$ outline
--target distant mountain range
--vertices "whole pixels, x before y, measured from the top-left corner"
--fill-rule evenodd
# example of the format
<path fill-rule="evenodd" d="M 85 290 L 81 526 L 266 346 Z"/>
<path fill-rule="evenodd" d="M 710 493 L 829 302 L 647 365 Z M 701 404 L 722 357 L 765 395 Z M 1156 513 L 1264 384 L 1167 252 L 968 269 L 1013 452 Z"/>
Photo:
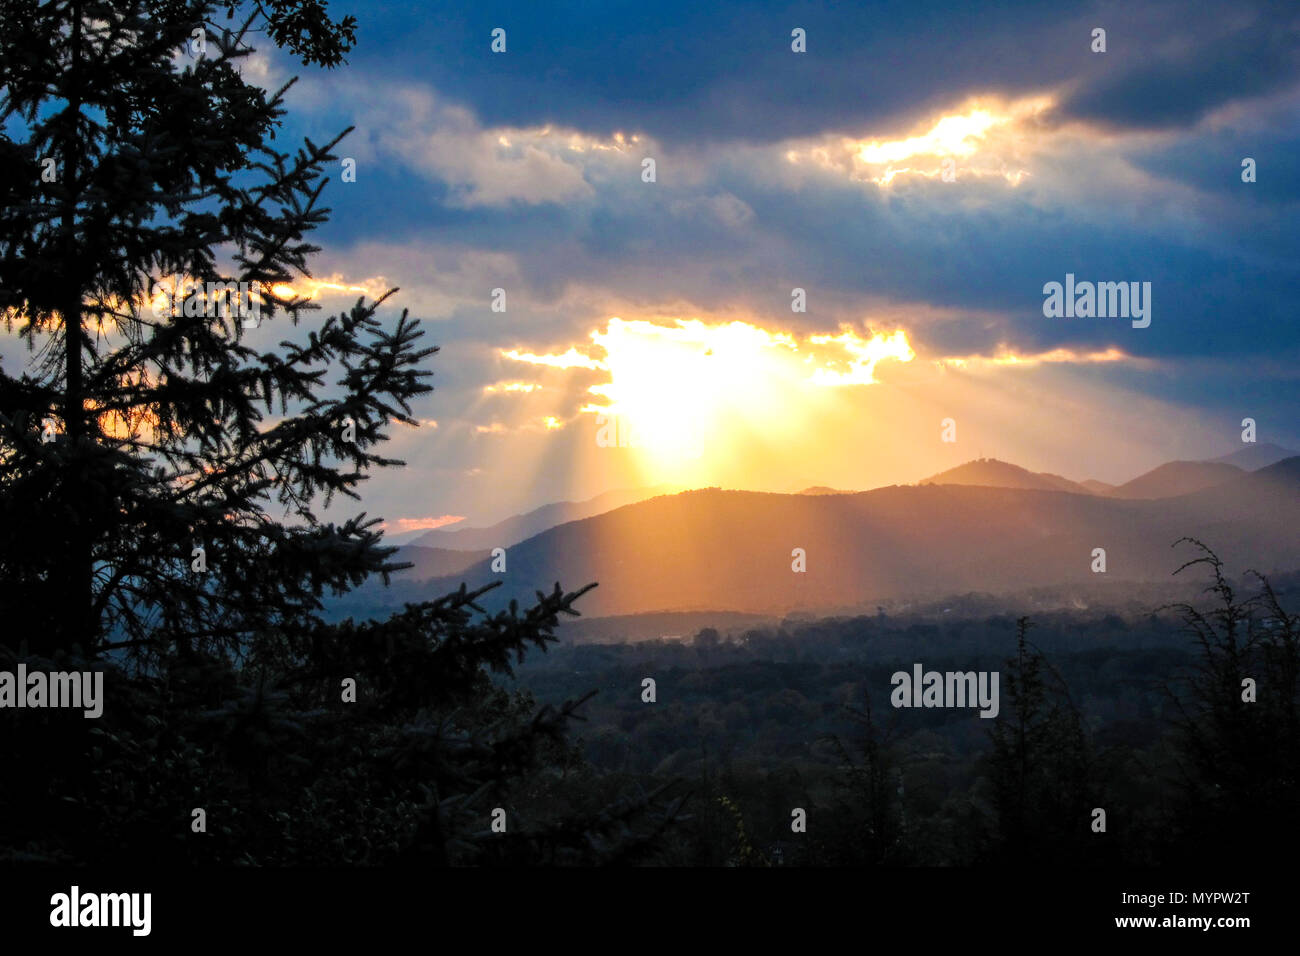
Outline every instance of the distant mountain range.
<path fill-rule="evenodd" d="M 1151 499 L 1164 498 L 1189 493 L 1218 485 L 1244 474 L 1243 469 L 1225 462 L 1174 461 L 1166 463 L 1105 493 L 1113 497 Z"/>
<path fill-rule="evenodd" d="M 433 548 L 417 545 L 407 545 L 400 548 L 398 559 L 403 562 L 409 562 L 414 566 L 406 573 L 409 577 L 420 579 L 458 574 L 476 563 L 490 559 L 490 550 L 467 551 Z"/>
<path fill-rule="evenodd" d="M 1092 494 L 1087 488 L 1060 476 L 1048 473 L 1035 473 L 1016 465 L 994 459 L 978 459 L 922 480 L 919 485 L 971 485 L 976 486 L 1065 491 L 1078 494 Z"/>
<path fill-rule="evenodd" d="M 1079 482 L 1084 489 L 1094 494 L 1105 495 L 1117 486 L 1108 483 L 1093 479 L 1089 479 Z"/>
<path fill-rule="evenodd" d="M 1118 486 L 1092 479 L 1076 482 L 1051 473 L 1033 472 L 1016 465 L 994 459 L 975 460 L 922 480 L 919 484 L 951 484 L 1061 491 L 1135 499 L 1152 499 L 1176 496 L 1207 488 L 1296 455 L 1292 451 L 1270 443 L 1248 445 L 1241 450 L 1209 461 L 1175 461 L 1164 464 Z"/>
<path fill-rule="evenodd" d="M 497 547 L 508 547 L 556 525 L 589 517 L 656 496 L 681 490 L 671 485 L 648 488 L 613 490 L 581 502 L 563 502 L 548 504 L 521 515 L 516 515 L 487 527 L 450 527 L 431 530 L 409 541 L 408 546 L 466 551 L 490 550 Z"/>
<path fill-rule="evenodd" d="M 376 598 L 386 605 L 442 595 L 466 581 L 471 587 L 501 580 L 486 605 L 497 608 L 512 597 L 525 601 L 559 581 L 570 590 L 595 580 L 600 586 L 583 598 L 580 608 L 587 617 L 667 611 L 727 610 L 762 614 L 849 607 L 881 599 L 1112 580 L 1163 581 L 1191 552 L 1169 550 L 1173 540 L 1189 534 L 1213 546 L 1234 571 L 1300 568 L 1300 456 L 1251 472 L 1217 470 L 1224 482 L 1172 497 L 1121 497 L 1047 487 L 1067 480 L 1031 473 L 1004 462 L 975 462 L 954 470 L 961 476 L 1033 482 L 1037 487 L 934 483 L 888 487 L 855 494 L 776 494 L 708 489 L 654 498 L 553 527 L 508 548 L 506 574 L 494 574 L 486 557 L 421 583 L 411 576 Z M 1163 479 L 1178 487 L 1192 471 L 1171 463 L 1127 484 L 1150 491 Z M 1106 549 L 1106 577 L 1091 572 L 1094 548 Z M 792 549 L 805 550 L 807 572 L 792 572 Z M 448 557 L 428 557 L 430 568 Z"/>
<path fill-rule="evenodd" d="M 1239 450 L 1212 460 L 1216 462 L 1230 464 L 1247 471 L 1255 471 L 1287 458 L 1294 456 L 1298 453 L 1272 443 L 1249 443 Z"/>

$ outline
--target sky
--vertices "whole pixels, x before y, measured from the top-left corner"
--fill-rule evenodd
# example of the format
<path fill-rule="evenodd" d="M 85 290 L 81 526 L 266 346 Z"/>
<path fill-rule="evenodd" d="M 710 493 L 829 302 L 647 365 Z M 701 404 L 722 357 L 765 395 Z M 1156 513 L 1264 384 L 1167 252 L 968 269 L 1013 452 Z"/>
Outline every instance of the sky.
<path fill-rule="evenodd" d="M 392 319 L 405 307 L 427 330 L 434 390 L 415 405 L 421 427 L 394 426 L 386 453 L 409 463 L 366 482 L 363 506 L 399 532 L 453 520 L 480 525 L 551 501 L 585 499 L 608 489 L 668 484 L 790 492 L 813 484 L 853 490 L 914 481 L 976 457 L 995 457 L 1073 478 L 1121 482 L 1170 459 L 1220 456 L 1241 447 L 1242 419 L 1255 420 L 1258 440 L 1300 448 L 1296 409 L 1300 274 L 1300 9 L 1292 3 L 907 3 L 331 3 L 359 20 L 358 43 L 344 68 L 304 68 L 266 42 L 245 72 L 271 87 L 295 75 L 282 141 L 327 139 L 353 125 L 337 153 L 355 162 L 355 183 L 331 177 L 310 290 L 327 311 L 395 286 Z M 1124 317 L 1045 315 L 1045 285 L 1073 281 L 1134 283 L 1149 291 L 1147 326 Z M 505 30 L 505 52 L 492 51 L 495 29 Z"/>

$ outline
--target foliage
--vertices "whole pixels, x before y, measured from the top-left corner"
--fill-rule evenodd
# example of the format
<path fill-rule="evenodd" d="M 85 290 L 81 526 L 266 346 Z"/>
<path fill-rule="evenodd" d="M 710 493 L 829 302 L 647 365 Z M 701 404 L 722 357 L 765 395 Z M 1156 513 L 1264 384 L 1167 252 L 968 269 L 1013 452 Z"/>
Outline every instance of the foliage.
<path fill-rule="evenodd" d="M 34 669 L 103 670 L 106 701 L 102 719 L 37 710 L 4 710 L 0 756 L 14 772 L 0 782 L 0 844 L 12 858 L 75 862 L 123 859 L 226 863 L 477 863 L 558 859 L 593 862 L 634 860 L 681 806 L 658 791 L 606 806 L 575 805 L 567 816 L 517 813 L 505 839 L 486 829 L 490 813 L 576 762 L 564 736 L 579 703 L 542 707 L 493 683 L 529 652 L 553 644 L 558 621 L 587 589 L 538 595 L 535 605 L 488 614 L 476 602 L 486 589 L 411 604 L 382 622 L 324 622 L 322 599 L 403 568 L 364 512 L 333 523 L 317 513 L 338 498 L 354 498 L 370 470 L 402 465 L 379 452 L 392 424 L 417 425 L 410 403 L 431 389 L 419 322 L 380 317 L 391 292 L 300 329 L 317 307 L 297 284 L 310 279 L 311 233 L 329 215 L 321 201 L 341 138 L 278 149 L 286 89 L 261 90 L 243 68 L 261 31 L 309 65 L 339 66 L 355 40 L 354 18 L 331 19 L 322 0 L 275 0 L 257 5 L 181 0 L 14 2 L 0 6 L 0 307 L 7 327 L 28 343 L 33 359 L 19 376 L 0 369 L 0 613 L 7 661 Z M 169 295 L 177 279 L 198 283 L 203 295 Z M 194 809 L 206 811 L 207 831 L 191 828 Z M 355 681 L 355 703 L 344 699 L 344 682 Z M 265 333 L 285 325 L 278 345 Z M 236 299 L 218 302 L 230 282 Z"/>

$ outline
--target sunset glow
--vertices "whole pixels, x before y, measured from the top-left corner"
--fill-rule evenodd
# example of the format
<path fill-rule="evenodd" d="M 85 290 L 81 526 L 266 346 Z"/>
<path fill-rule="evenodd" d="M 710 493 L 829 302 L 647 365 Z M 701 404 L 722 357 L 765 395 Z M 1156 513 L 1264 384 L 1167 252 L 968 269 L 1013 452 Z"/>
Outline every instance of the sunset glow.
<path fill-rule="evenodd" d="M 805 163 L 846 173 L 850 179 L 888 187 L 900 176 L 910 175 L 935 179 L 942 175 L 945 163 L 951 164 L 954 177 L 998 177 L 1011 186 L 1018 186 L 1029 172 L 1024 163 L 1026 155 L 1041 148 L 1046 135 L 1036 124 L 1037 117 L 1052 108 L 1056 100 L 1050 95 L 1036 95 L 1010 102 L 985 96 L 969 100 L 932 119 L 912 133 L 895 139 L 842 137 L 789 143 L 784 151 L 786 161 L 796 166 Z"/>
<path fill-rule="evenodd" d="M 758 433 L 778 435 L 805 427 L 825 404 L 825 388 L 875 385 L 874 371 L 881 360 L 909 361 L 915 356 L 902 330 L 864 335 L 845 327 L 837 336 L 815 335 L 800 340 L 785 331 L 772 331 L 741 321 L 710 324 L 700 320 L 677 320 L 672 324 L 614 318 L 590 335 L 592 355 L 573 347 L 556 355 L 541 355 L 520 350 L 502 350 L 503 357 L 520 362 L 557 369 L 580 368 L 603 371 L 609 379 L 586 388 L 591 398 L 581 409 L 592 421 L 616 419 L 637 435 L 632 450 L 659 474 L 681 480 L 706 479 L 712 466 L 736 452 L 744 437 Z M 559 428 L 559 419 L 550 417 L 546 428 Z"/>

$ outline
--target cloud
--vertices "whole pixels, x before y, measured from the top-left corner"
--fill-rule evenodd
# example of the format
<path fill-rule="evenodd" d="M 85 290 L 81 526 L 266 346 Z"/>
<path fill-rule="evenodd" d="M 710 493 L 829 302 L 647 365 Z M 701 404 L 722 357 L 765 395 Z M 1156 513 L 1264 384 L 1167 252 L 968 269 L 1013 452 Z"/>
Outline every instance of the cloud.
<path fill-rule="evenodd" d="M 515 349 L 501 350 L 502 357 L 515 361 L 558 368 L 576 368 L 598 369 L 606 367 L 598 359 L 579 353 L 574 347 L 570 347 L 565 353 L 557 355 L 540 355 Z"/>
<path fill-rule="evenodd" d="M 1138 359 L 1115 347 L 1111 347 L 1104 350 L 1089 352 L 1066 348 L 1060 348 L 1034 354 L 1017 353 L 1009 349 L 1003 348 L 990 355 L 948 356 L 935 360 L 940 366 L 957 368 L 994 367 L 1009 367 L 1030 368 L 1044 364 L 1064 364 L 1081 365 L 1097 363 L 1126 362 L 1136 365 L 1152 365 L 1150 361 Z"/>
<path fill-rule="evenodd" d="M 1267 3 L 1239 4 L 1206 17 L 1207 9 L 1166 3 L 1155 8 L 1170 17 L 1163 36 L 1148 30 L 1137 11 L 1117 17 L 1119 29 L 1110 29 L 1106 56 L 1112 59 L 1113 67 L 1082 84 L 1062 103 L 1062 110 L 1070 116 L 1117 128 L 1163 129 L 1192 126 L 1211 111 L 1227 103 L 1260 97 L 1294 85 L 1300 68 L 1300 16 L 1293 5 Z"/>
<path fill-rule="evenodd" d="M 363 153 L 376 165 L 396 163 L 446 188 L 441 200 L 449 206 L 465 208 L 564 203 L 593 197 L 594 191 L 583 175 L 591 154 L 625 151 L 634 144 L 619 137 L 599 139 L 549 125 L 484 127 L 469 109 L 447 101 L 430 89 L 413 83 L 384 83 L 363 85 L 350 97 L 353 121 L 365 131 Z M 326 105 L 316 99 L 318 109 Z"/>
<path fill-rule="evenodd" d="M 651 8 L 623 5 L 603 10 L 600 17 L 557 16 L 552 8 L 486 0 L 473 17 L 414 18 L 364 3 L 360 19 L 371 25 L 353 63 L 391 82 L 416 74 L 492 127 L 532 127 L 551 123 L 602 138 L 635 122 L 640 130 L 670 146 L 686 143 L 766 143 L 851 129 L 904 126 L 957 91 L 992 91 L 1011 98 L 1046 89 L 1064 92 L 1061 116 L 1133 129 L 1185 126 L 1226 102 L 1264 95 L 1295 82 L 1297 17 L 1294 5 L 1273 0 L 1244 0 L 1226 8 L 1183 0 L 1132 5 L 1080 0 L 971 4 L 953 0 L 848 5 L 819 0 L 812 2 L 725 0 L 703 6 L 686 0 L 664 0 Z M 491 54 L 487 25 L 505 24 L 510 38 L 507 54 Z M 794 25 L 807 31 L 807 53 L 792 53 L 789 36 Z M 1091 52 L 1091 30 L 1099 25 L 1107 30 L 1107 53 Z"/>
<path fill-rule="evenodd" d="M 382 522 L 382 526 L 386 532 L 397 534 L 413 531 L 430 530 L 460 522 L 465 520 L 465 516 L 451 515 L 443 515 L 436 517 L 425 517 L 401 518 Z"/>
<path fill-rule="evenodd" d="M 491 1 L 474 18 L 419 21 L 384 7 L 361 7 L 368 33 L 344 79 L 311 76 L 290 97 L 291 114 L 305 103 L 311 132 L 356 122 L 346 153 L 359 158 L 357 183 L 331 183 L 326 197 L 337 213 L 321 235 L 320 273 L 352 286 L 380 276 L 403 289 L 393 303 L 429 321 L 437 393 L 420 398 L 416 412 L 443 422 L 435 433 L 401 432 L 401 455 L 438 479 L 447 510 L 507 507 L 573 479 L 565 463 L 591 444 L 592 387 L 611 384 L 609 356 L 590 339 L 614 317 L 674 330 L 680 320 L 788 335 L 829 379 L 882 381 L 887 387 L 819 389 L 821 400 L 884 404 L 891 386 L 942 379 L 1015 394 L 1008 410 L 1032 399 L 1076 415 L 1082 406 L 1058 390 L 1146 397 L 1144 408 L 1196 408 L 1178 418 L 1184 439 L 1205 422 L 1241 420 L 1235 406 L 1282 421 L 1300 334 L 1288 311 L 1300 278 L 1300 235 L 1295 232 L 1298 74 L 1289 51 L 1297 16 L 1286 6 L 1249 2 L 1221 10 L 1188 3 L 1010 3 L 991 8 L 925 1 L 856 8 L 820 2 L 618 7 L 588 20 Z M 1127 323 L 1044 318 L 1041 287 L 1070 273 L 1096 281 L 1151 281 L 1155 298 L 1151 328 L 1133 331 Z M 850 351 L 813 338 L 838 339 L 847 327 L 863 341 L 900 332 L 918 361 L 853 365 Z M 466 472 L 494 473 L 498 453 L 538 462 L 527 491 L 482 490 Z M 497 18 L 509 31 L 509 54 L 491 55 L 483 25 Z M 790 53 L 789 29 L 807 28 L 809 53 Z M 1089 51 L 1092 27 L 1108 29 L 1108 53 Z M 1260 181 L 1243 185 L 1239 162 L 1257 158 Z M 641 157 L 657 159 L 657 182 L 641 182 Z M 806 289 L 808 312 L 791 312 L 791 288 Z M 508 311 L 490 311 L 494 288 L 506 289 Z"/>
<path fill-rule="evenodd" d="M 707 222 L 729 229 L 737 229 L 743 227 L 754 218 L 754 212 L 747 204 L 730 193 L 723 192 L 715 195 L 678 199 L 674 199 L 669 206 L 672 215 L 683 219 Z"/>

